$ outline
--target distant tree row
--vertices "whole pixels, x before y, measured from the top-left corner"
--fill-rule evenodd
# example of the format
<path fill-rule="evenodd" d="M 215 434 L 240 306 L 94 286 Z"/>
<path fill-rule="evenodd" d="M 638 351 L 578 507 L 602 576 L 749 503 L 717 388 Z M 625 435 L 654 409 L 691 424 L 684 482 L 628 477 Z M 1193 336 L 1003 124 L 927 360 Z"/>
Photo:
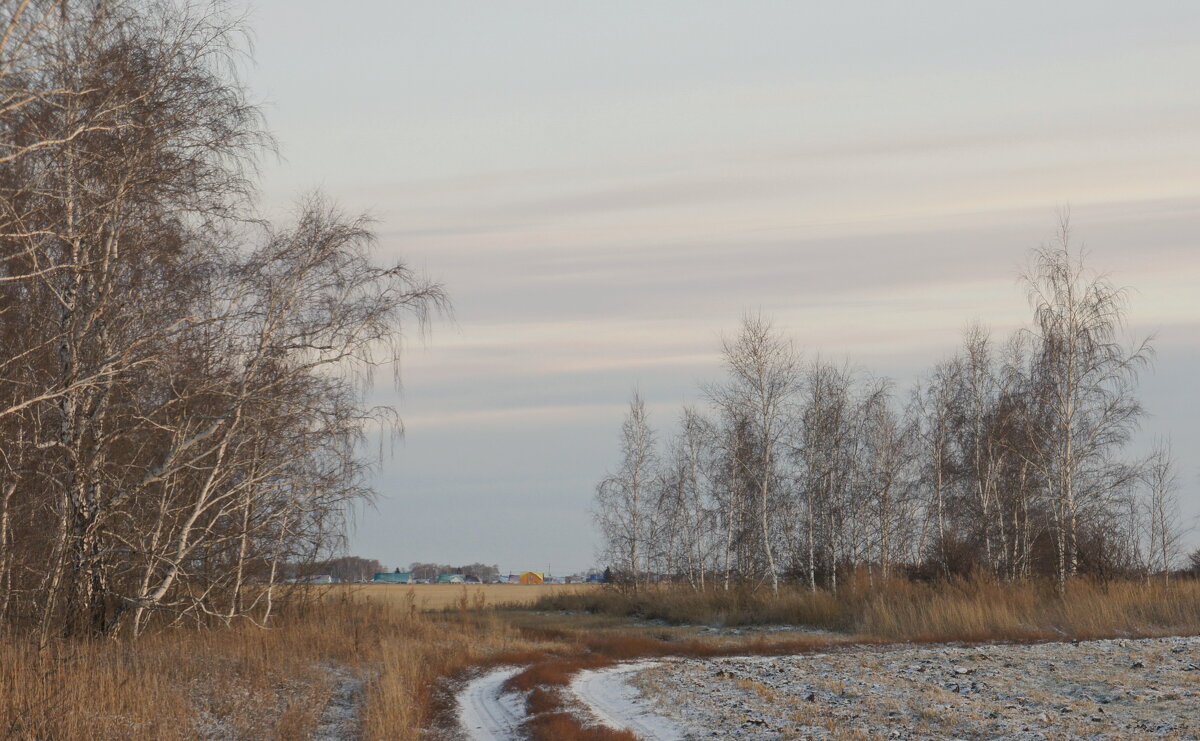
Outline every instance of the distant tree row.
<path fill-rule="evenodd" d="M 320 574 L 330 575 L 339 581 L 354 582 L 366 581 L 372 579 L 375 574 L 383 570 L 382 564 L 378 560 L 349 556 L 344 556 L 300 565 L 295 570 L 298 576 L 308 576 Z"/>
<path fill-rule="evenodd" d="M 1053 575 L 1060 586 L 1077 574 L 1166 574 L 1177 565 L 1182 535 L 1170 447 L 1165 442 L 1140 461 L 1128 455 L 1129 441 L 1143 414 L 1135 395 L 1137 376 L 1153 352 L 1148 342 L 1122 344 L 1127 304 L 1126 292 L 1088 268 L 1070 241 L 1069 220 L 1064 216 L 1055 244 L 1035 250 L 1023 279 L 1034 321 L 999 344 L 982 325 L 969 326 L 956 355 L 938 364 L 902 399 L 891 381 L 818 356 L 805 361 L 793 343 L 761 316 L 746 317 L 737 336 L 723 343 L 725 379 L 703 388 L 704 405 L 684 407 L 674 433 L 662 440 L 651 427 L 643 399 L 635 392 L 621 431 L 620 465 L 597 487 L 595 517 L 604 537 L 605 561 L 635 584 L 651 576 L 685 580 L 694 586 L 743 580 L 764 581 L 777 589 L 781 579 L 834 589 L 846 574 L 938 576 L 983 571 L 1008 579 Z"/>
<path fill-rule="evenodd" d="M 337 542 L 346 503 L 368 496 L 359 448 L 364 424 L 396 425 L 394 410 L 367 407 L 362 392 L 375 366 L 396 360 L 403 328 L 445 305 L 443 290 L 400 264 L 378 267 L 371 260 L 372 238 L 363 219 L 346 218 L 315 196 L 301 204 L 291 226 L 273 227 L 254 216 L 255 163 L 272 145 L 236 76 L 243 35 L 221 6 L 154 0 L 25 0 L 1 2 L 0 27 L 0 624 L 32 629 L 42 636 L 140 630 L 151 620 L 200 623 L 269 616 L 281 565 L 319 559 Z"/>

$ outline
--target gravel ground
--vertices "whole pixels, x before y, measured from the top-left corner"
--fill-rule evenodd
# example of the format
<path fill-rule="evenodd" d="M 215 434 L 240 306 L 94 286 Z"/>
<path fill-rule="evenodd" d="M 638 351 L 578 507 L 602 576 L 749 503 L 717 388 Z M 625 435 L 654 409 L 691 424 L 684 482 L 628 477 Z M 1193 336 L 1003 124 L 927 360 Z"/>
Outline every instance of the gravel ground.
<path fill-rule="evenodd" d="M 1013 645 L 852 648 L 831 653 L 768 658 L 688 659 L 668 662 L 629 676 L 653 711 L 675 722 L 689 739 L 1005 739 L 1009 741 L 1044 739 L 1200 739 L 1200 637 Z"/>

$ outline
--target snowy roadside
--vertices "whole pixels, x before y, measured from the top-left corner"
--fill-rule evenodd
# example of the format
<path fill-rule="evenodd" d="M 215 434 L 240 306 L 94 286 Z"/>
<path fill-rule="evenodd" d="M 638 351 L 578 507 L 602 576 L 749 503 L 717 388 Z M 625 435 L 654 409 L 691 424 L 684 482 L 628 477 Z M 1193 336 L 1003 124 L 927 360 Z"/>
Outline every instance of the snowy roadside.
<path fill-rule="evenodd" d="M 525 718 L 524 696 L 520 693 L 504 692 L 503 685 L 510 678 L 521 671 L 521 667 L 502 667 L 493 670 L 467 683 L 457 696 L 458 716 L 461 727 L 470 741 L 512 741 L 520 737 L 520 727 Z"/>
<path fill-rule="evenodd" d="M 363 701 L 363 689 L 365 682 L 345 667 L 331 666 L 328 669 L 334 684 L 331 696 L 320 717 L 319 724 L 312 737 L 316 741 L 350 741 L 361 737 L 361 709 Z"/>
<path fill-rule="evenodd" d="M 581 671 L 571 680 L 570 691 L 594 719 L 611 728 L 631 731 L 645 741 L 679 741 L 684 738 L 684 733 L 673 721 L 658 713 L 651 703 L 646 700 L 641 691 L 628 682 L 632 675 L 662 666 L 666 661 L 643 661 L 620 664 L 602 669 Z"/>
<path fill-rule="evenodd" d="M 994 738 L 1008 741 L 1122 739 L 1200 740 L 1200 640 L 1199 636 L 1030 644 L 889 646 L 853 647 L 816 654 L 673 659 L 629 662 L 576 674 L 566 691 L 576 713 L 590 722 L 630 731 L 646 741 L 679 741 L 703 738 L 732 738 L 760 741 L 854 737 L 900 739 Z M 495 670 L 469 683 L 459 695 L 459 719 L 471 741 L 514 741 L 525 718 L 523 695 L 502 692 L 502 684 L 519 670 L 511 667 Z"/>
<path fill-rule="evenodd" d="M 275 737 L 279 734 L 280 723 L 291 721 L 306 726 L 313 724 L 310 738 L 320 741 L 353 741 L 362 737 L 362 714 L 365 680 L 348 666 L 330 662 L 312 665 L 297 673 L 281 676 L 267 691 L 234 682 L 217 683 L 193 680 L 189 686 L 190 699 L 199 707 L 198 717 L 189 735 L 207 741 L 231 741 L 235 739 Z"/>

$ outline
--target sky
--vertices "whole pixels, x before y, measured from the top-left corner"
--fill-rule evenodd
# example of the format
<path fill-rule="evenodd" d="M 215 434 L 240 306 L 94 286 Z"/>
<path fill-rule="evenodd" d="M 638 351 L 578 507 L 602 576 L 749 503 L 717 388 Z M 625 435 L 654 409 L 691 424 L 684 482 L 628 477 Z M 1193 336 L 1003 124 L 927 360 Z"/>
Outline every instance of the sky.
<path fill-rule="evenodd" d="M 699 386 L 720 376 L 720 343 L 749 311 L 767 314 L 809 356 L 843 359 L 895 380 L 902 391 L 956 348 L 963 327 L 978 319 L 1003 337 L 1031 316 L 1017 278 L 1030 250 L 1052 239 L 1060 210 L 1069 206 L 1076 241 L 1088 248 L 1090 264 L 1131 289 L 1130 338 L 1153 334 L 1158 359 L 1140 383 L 1147 416 L 1137 446 L 1169 436 L 1178 460 L 1184 522 L 1200 515 L 1200 170 L 1200 4 L 1188 2 L 846 2 L 416 2 L 260 0 L 245 7 L 256 60 L 244 77 L 279 142 L 281 158 L 263 162 L 263 202 L 268 214 L 285 215 L 297 197 L 319 188 L 348 210 L 374 216 L 381 260 L 402 260 L 444 283 L 455 305 L 453 318 L 435 322 L 427 336 L 410 326 L 399 392 L 380 374 L 372 399 L 399 405 L 405 439 L 382 456 L 375 478 L 378 502 L 356 513 L 348 551 L 396 567 L 416 561 L 497 563 L 504 572 L 543 568 L 560 575 L 595 566 L 597 541 L 589 510 L 596 482 L 616 463 L 619 427 L 632 389 L 640 389 L 664 438 L 684 403 L 701 401 Z"/>

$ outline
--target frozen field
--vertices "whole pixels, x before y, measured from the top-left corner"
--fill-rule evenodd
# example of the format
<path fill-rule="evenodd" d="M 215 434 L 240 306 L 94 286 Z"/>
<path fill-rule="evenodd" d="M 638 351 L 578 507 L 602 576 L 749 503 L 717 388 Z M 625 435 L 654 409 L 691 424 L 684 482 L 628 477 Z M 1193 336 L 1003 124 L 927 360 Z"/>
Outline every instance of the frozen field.
<path fill-rule="evenodd" d="M 800 656 L 767 658 L 682 659 L 619 675 L 642 697 L 629 708 L 639 730 L 654 726 L 644 718 L 648 711 L 660 717 L 661 738 L 818 739 L 1091 739 L 1200 739 L 1200 637 L 975 647 L 885 647 Z"/>
<path fill-rule="evenodd" d="M 779 657 L 694 658 L 631 662 L 577 674 L 567 689 L 569 704 L 590 723 L 629 730 L 647 741 L 682 741 L 686 739 L 751 739 L 759 741 L 791 739 L 1003 739 L 1007 741 L 1099 739 L 1200 739 L 1200 637 L 983 646 L 855 647 L 824 653 Z M 517 738 L 524 715 L 522 695 L 502 692 L 501 683 L 516 670 L 504 667 L 471 683 L 460 697 L 461 718 L 466 737 L 475 741 L 504 741 Z"/>

